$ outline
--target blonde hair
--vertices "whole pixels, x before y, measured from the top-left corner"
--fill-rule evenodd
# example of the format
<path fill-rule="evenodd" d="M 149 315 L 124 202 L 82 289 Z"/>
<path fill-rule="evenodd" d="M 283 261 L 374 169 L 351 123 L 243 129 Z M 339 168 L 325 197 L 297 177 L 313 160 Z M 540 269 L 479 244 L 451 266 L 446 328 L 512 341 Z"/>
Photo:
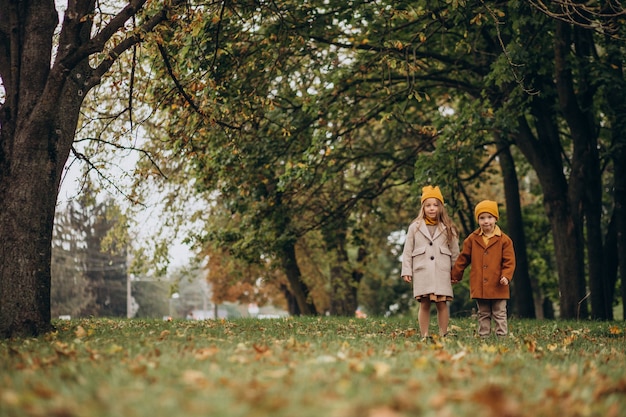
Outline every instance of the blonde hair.
<path fill-rule="evenodd" d="M 444 231 L 443 226 L 445 226 L 446 237 L 447 239 L 447 244 L 449 244 L 454 240 L 452 239 L 458 238 L 458 231 L 448 214 L 443 203 L 440 201 L 438 201 L 438 205 L 439 209 L 437 215 L 437 220 L 438 222 L 437 227 Z M 412 222 L 417 222 L 424 221 L 425 214 L 424 209 L 424 205 L 421 205 L 420 211 L 418 215 Z"/>

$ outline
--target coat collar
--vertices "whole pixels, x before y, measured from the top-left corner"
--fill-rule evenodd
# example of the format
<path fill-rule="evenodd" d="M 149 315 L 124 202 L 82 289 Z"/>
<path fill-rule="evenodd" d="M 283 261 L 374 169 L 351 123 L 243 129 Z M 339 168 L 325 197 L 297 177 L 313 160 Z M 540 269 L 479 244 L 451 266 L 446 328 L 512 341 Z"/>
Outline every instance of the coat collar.
<path fill-rule="evenodd" d="M 433 235 L 431 236 L 430 232 L 428 229 L 427 225 L 422 221 L 421 220 L 418 224 L 418 231 L 428 239 L 432 241 L 434 241 L 439 235 L 445 231 L 446 227 L 446 226 L 442 224 L 440 228 L 438 224 Z"/>
<path fill-rule="evenodd" d="M 480 228 L 479 228 L 472 233 L 475 235 L 475 239 L 479 246 L 480 246 L 486 249 L 487 248 L 493 245 L 501 239 L 502 232 L 498 227 L 498 233 L 493 235 L 489 240 L 488 244 L 486 246 L 483 240 L 482 233 Z"/>

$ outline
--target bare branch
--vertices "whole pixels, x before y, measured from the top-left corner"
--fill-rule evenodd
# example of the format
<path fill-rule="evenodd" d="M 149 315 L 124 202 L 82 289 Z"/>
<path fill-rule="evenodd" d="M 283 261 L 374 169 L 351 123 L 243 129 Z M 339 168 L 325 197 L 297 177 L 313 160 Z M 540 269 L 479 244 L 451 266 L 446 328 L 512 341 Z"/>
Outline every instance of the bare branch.
<path fill-rule="evenodd" d="M 157 162 L 155 160 L 150 152 L 144 149 L 133 146 L 126 146 L 116 143 L 97 138 L 86 137 L 81 139 L 75 140 L 74 143 L 79 143 L 85 141 L 93 141 L 107 145 L 115 148 L 119 150 L 132 151 L 138 152 L 148 158 L 151 164 L 154 166 L 161 176 L 167 179 L 167 177 L 161 169 Z M 86 157 L 78 159 L 86 160 Z M 73 147 L 73 152 L 76 153 L 76 152 Z"/>
<path fill-rule="evenodd" d="M 540 12 L 551 18 L 558 20 L 584 28 L 596 31 L 605 35 L 616 36 L 618 29 L 615 18 L 626 15 L 626 10 L 619 1 L 607 1 L 601 6 L 594 6 L 590 4 L 592 2 L 578 2 L 570 0 L 559 0 L 551 1 L 547 4 L 541 0 L 530 0 L 529 3 Z"/>
<path fill-rule="evenodd" d="M 95 166 L 87 156 L 77 151 L 73 145 L 71 148 L 72 153 L 76 158 L 85 162 L 89 168 L 89 170 L 94 170 L 101 179 L 109 184 L 118 192 L 134 204 L 138 204 L 145 207 L 145 205 L 139 201 L 135 199 L 133 199 L 130 195 L 126 193 L 119 187 L 106 175 L 96 166 Z"/>

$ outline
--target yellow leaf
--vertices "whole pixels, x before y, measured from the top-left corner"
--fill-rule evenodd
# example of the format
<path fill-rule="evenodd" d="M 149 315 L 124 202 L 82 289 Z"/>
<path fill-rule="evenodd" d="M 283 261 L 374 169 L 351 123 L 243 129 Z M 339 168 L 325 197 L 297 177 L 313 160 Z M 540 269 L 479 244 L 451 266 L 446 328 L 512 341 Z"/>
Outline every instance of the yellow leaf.
<path fill-rule="evenodd" d="M 107 350 L 107 353 L 112 354 L 118 353 L 119 352 L 123 350 L 124 349 L 120 346 L 116 344 L 112 344 Z"/>
<path fill-rule="evenodd" d="M 498 350 L 497 346 L 484 344 L 484 345 L 481 346 L 481 351 L 489 353 L 496 353 Z"/>
<path fill-rule="evenodd" d="M 390 365 L 384 362 L 375 362 L 373 365 L 375 375 L 378 377 L 382 377 L 386 376 L 389 372 L 391 368 L 390 369 Z"/>
<path fill-rule="evenodd" d="M 83 327 L 79 325 L 75 331 L 75 334 L 77 338 L 84 338 L 87 334 L 87 333 Z"/>
<path fill-rule="evenodd" d="M 414 360 L 413 364 L 415 368 L 422 369 L 426 368 L 428 365 L 428 358 L 424 356 L 420 356 L 420 357 Z"/>

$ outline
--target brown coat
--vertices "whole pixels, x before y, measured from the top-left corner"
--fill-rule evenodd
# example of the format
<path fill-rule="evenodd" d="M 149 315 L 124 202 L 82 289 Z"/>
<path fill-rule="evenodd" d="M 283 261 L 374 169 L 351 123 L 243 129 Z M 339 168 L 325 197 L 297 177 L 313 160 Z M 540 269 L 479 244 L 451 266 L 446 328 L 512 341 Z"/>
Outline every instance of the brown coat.
<path fill-rule="evenodd" d="M 474 299 L 510 299 L 509 285 L 503 285 L 499 282 L 501 277 L 512 279 L 516 264 L 513 243 L 509 236 L 503 233 L 499 236 L 493 236 L 486 247 L 478 228 L 465 239 L 462 250 L 451 272 L 452 281 L 460 281 L 467 266 L 470 266 L 470 296 Z"/>

